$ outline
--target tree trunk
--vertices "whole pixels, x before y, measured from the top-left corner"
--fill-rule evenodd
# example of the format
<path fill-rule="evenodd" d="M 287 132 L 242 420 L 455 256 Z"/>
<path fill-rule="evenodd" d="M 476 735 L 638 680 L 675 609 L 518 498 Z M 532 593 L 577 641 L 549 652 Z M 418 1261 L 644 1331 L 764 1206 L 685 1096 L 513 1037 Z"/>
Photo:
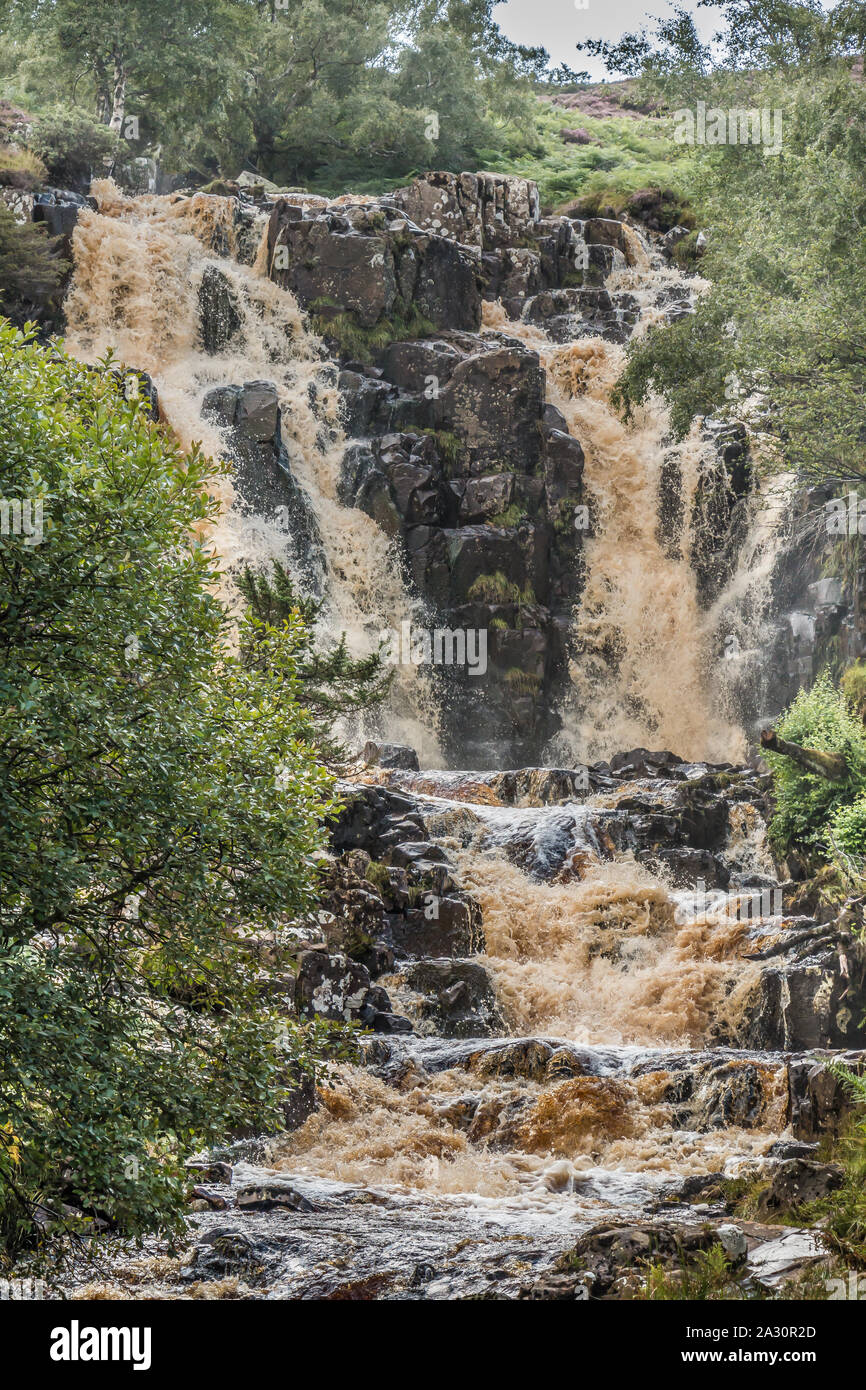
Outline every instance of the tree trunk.
<path fill-rule="evenodd" d="M 126 90 L 126 71 L 122 53 L 116 48 L 113 55 L 113 85 L 111 117 L 109 123 L 109 128 L 113 130 L 119 135 L 123 133 L 123 125 L 125 112 Z"/>
<path fill-rule="evenodd" d="M 111 105 L 111 99 L 107 74 L 102 60 L 97 58 L 93 65 L 93 70 L 96 88 L 96 97 L 97 115 L 100 122 L 107 125 L 110 119 Z"/>
<path fill-rule="evenodd" d="M 849 773 L 847 762 L 843 755 L 831 753 L 804 747 L 780 738 L 772 728 L 762 731 L 760 740 L 762 748 L 789 758 L 806 771 L 831 781 L 841 781 L 848 777 Z"/>

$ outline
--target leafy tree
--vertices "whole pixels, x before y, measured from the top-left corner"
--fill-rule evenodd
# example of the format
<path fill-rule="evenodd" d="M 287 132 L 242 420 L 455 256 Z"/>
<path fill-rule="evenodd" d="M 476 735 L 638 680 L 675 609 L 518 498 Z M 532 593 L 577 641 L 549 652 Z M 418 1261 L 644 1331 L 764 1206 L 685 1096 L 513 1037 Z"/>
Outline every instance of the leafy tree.
<path fill-rule="evenodd" d="M 209 49 L 223 38 L 231 8 L 217 0 L 126 0 L 120 5 L 112 0 L 7 0 L 9 35 L 25 42 L 30 36 L 38 49 L 47 45 L 54 60 L 59 60 L 65 73 L 74 72 L 75 78 L 71 93 L 73 104 L 83 84 L 89 87 L 98 120 L 122 136 L 127 111 L 139 113 L 144 100 L 158 106 L 176 82 L 195 83 L 200 63 L 207 70 Z"/>
<path fill-rule="evenodd" d="M 671 105 L 689 104 L 699 96 L 721 107 L 770 108 L 782 111 L 782 152 L 770 155 L 759 145 L 692 146 L 691 196 L 700 209 L 708 248 L 699 268 L 712 285 L 693 315 L 668 328 L 656 327 L 634 344 L 616 397 L 627 414 L 654 390 L 668 401 L 676 434 L 684 434 L 696 416 L 714 413 L 741 414 L 746 402 L 772 468 L 794 468 L 807 475 L 860 481 L 866 478 L 866 310 L 860 288 L 866 269 L 866 89 L 852 77 L 848 55 L 863 39 L 864 11 L 847 6 L 828 16 L 812 0 L 774 0 L 769 4 L 726 0 L 718 6 L 727 22 L 716 67 L 711 72 L 686 42 L 640 53 L 635 61 L 645 83 Z"/>
<path fill-rule="evenodd" d="M 103 1213 L 131 1233 L 179 1222 L 182 1196 L 178 1154 L 241 1127 L 274 1128 L 293 1083 L 291 1063 L 312 1067 L 331 1045 L 320 1029 L 310 1033 L 275 1017 L 244 939 L 250 924 L 274 924 L 313 903 L 321 818 L 332 809 L 330 778 L 316 760 L 310 721 L 297 703 L 295 620 L 259 636 L 268 658 L 253 665 L 240 660 L 228 638 L 227 615 L 213 594 L 214 562 L 191 537 L 215 512 L 205 487 L 211 464 L 197 452 L 185 456 L 119 387 L 117 371 L 88 368 L 0 324 L 0 494 L 5 500 L 0 552 L 0 1048 L 0 1123 L 17 1153 L 0 1160 L 0 1233 L 10 1245 L 30 1233 L 37 1201 L 57 1213 L 63 1200 Z"/>
<path fill-rule="evenodd" d="M 73 106 L 91 102 L 96 118 L 117 134 L 128 135 L 128 116 L 137 120 L 142 149 L 151 148 L 165 166 L 208 180 L 248 167 L 280 184 L 314 183 L 341 191 L 346 183 L 401 178 L 415 168 L 477 162 L 481 153 L 533 147 L 537 115 L 531 83 L 547 74 L 548 58 L 543 49 L 519 47 L 505 40 L 492 18 L 494 0 L 247 0 L 131 0 L 8 0 L 5 31 L 15 53 L 21 94 Z M 439 134 L 431 135 L 430 112 L 439 114 Z"/>
<path fill-rule="evenodd" d="M 320 601 L 300 596 L 286 568 L 274 561 L 271 575 L 253 573 L 247 567 L 239 584 L 249 606 L 249 620 L 242 659 L 253 669 L 265 667 L 270 663 L 274 629 L 285 630 L 294 640 L 294 671 L 298 686 L 298 697 L 314 726 L 317 747 L 331 762 L 345 758 L 345 748 L 333 735 L 335 720 L 376 706 L 385 698 L 393 682 L 393 669 L 387 669 L 382 648 L 363 658 L 354 660 L 348 652 L 345 635 L 324 649 L 316 642 L 315 627 L 321 607 Z"/>
<path fill-rule="evenodd" d="M 43 116 L 35 123 L 29 144 L 46 166 L 49 178 L 56 185 L 69 188 L 87 187 L 93 177 L 102 177 L 116 156 L 119 142 L 117 134 L 84 110 L 74 107 L 68 110 L 56 108 Z"/>

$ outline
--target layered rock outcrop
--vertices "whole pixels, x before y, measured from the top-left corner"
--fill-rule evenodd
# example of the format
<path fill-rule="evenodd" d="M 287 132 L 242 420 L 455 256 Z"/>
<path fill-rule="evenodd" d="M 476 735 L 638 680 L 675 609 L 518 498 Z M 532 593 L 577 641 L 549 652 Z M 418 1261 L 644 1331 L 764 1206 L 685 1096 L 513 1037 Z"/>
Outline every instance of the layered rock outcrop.
<path fill-rule="evenodd" d="M 501 298 L 509 313 L 521 315 L 528 295 L 584 283 L 596 309 L 600 278 L 624 253 L 566 218 L 541 220 L 535 184 L 502 176 L 431 174 L 384 198 L 326 203 L 299 195 L 276 200 L 268 228 L 268 263 L 271 277 L 294 292 L 343 365 L 339 380 L 348 435 L 340 501 L 367 511 L 400 544 L 408 585 L 425 602 L 431 628 L 485 634 L 486 669 L 482 672 L 454 662 L 432 673 L 437 698 L 449 713 L 442 722 L 448 757 L 477 766 L 525 762 L 536 756 L 557 726 L 556 701 L 565 670 L 567 627 L 582 582 L 581 549 L 586 523 L 582 486 L 583 452 L 556 411 L 545 405 L 545 380 L 537 353 L 506 333 L 480 333 L 483 299 Z"/>

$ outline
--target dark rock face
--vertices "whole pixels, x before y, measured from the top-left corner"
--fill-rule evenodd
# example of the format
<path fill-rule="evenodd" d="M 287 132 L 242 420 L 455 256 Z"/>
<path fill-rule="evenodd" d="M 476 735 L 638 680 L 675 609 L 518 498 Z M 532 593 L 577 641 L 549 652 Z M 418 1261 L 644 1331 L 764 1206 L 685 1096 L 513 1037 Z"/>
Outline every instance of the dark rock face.
<path fill-rule="evenodd" d="M 396 958 L 435 956 L 445 955 L 464 956 L 480 951 L 484 942 L 480 911 L 476 902 L 468 895 L 455 892 L 447 895 L 427 894 L 423 906 L 416 908 L 406 907 L 399 913 L 389 913 L 382 935 L 384 940 L 392 949 Z"/>
<path fill-rule="evenodd" d="M 88 207 L 96 209 L 95 200 L 67 189 L 47 188 L 33 195 L 32 221 L 45 223 L 50 238 L 62 237 L 61 252 L 64 258 L 68 258 L 71 251 L 71 239 L 81 211 Z"/>
<path fill-rule="evenodd" d="M 744 540 L 748 520 L 744 501 L 751 487 L 751 468 L 746 431 L 743 425 L 709 421 L 704 423 L 703 434 L 715 445 L 698 479 L 691 521 L 691 531 L 694 538 L 690 559 L 696 575 L 701 599 L 707 606 L 713 601 L 733 574 L 739 550 Z"/>
<path fill-rule="evenodd" d="M 828 663 L 844 667 L 866 656 L 866 574 L 862 545 L 857 560 L 857 537 L 866 534 L 866 500 L 854 496 L 853 506 L 840 485 L 827 482 L 797 489 L 786 501 L 784 522 L 768 587 L 769 597 L 763 623 L 761 660 L 746 665 L 741 679 L 733 688 L 737 714 L 754 737 L 790 704 L 799 689 L 809 688 Z M 737 512 L 732 519 L 732 529 L 736 540 Z M 840 566 L 840 552 L 850 559 Z"/>
<path fill-rule="evenodd" d="M 242 511 L 274 517 L 291 538 L 299 563 L 315 586 L 325 572 L 321 542 L 315 517 L 305 495 L 292 474 L 280 427 L 281 413 L 275 384 L 268 380 L 218 386 L 206 394 L 202 407 L 202 416 L 227 431 L 228 448 L 235 465 L 234 479 Z M 228 325 L 218 314 L 216 319 L 205 318 L 202 327 L 202 337 L 213 343 L 219 342 Z M 223 293 L 214 289 L 214 296 Z"/>
<path fill-rule="evenodd" d="M 433 171 L 382 198 L 334 203 L 302 193 L 276 199 L 267 229 L 269 275 L 295 293 L 342 366 L 339 379 L 349 443 L 345 456 L 339 500 L 365 511 L 398 543 L 408 587 L 424 602 L 431 629 L 485 636 L 484 670 L 459 659 L 432 665 L 433 694 L 443 709 L 443 752 L 452 765 L 483 767 L 535 763 L 558 727 L 573 610 L 583 586 L 582 540 L 590 525 L 583 489 L 583 450 L 558 413 L 546 405 L 544 373 L 537 354 L 506 331 L 480 333 L 482 300 L 500 300 L 508 316 L 543 325 L 554 342 L 598 334 L 620 344 L 628 340 L 637 322 L 639 303 L 631 293 L 606 288 L 606 278 L 643 256 L 633 231 L 608 218 L 541 217 L 536 184 L 510 176 Z M 657 306 L 669 319 L 692 311 L 687 288 L 678 296 L 663 288 Z"/>
<path fill-rule="evenodd" d="M 474 259 L 467 251 L 442 236 L 426 234 L 401 215 L 376 204 L 356 204 L 327 209 L 303 207 L 288 200 L 276 201 L 267 234 L 271 278 L 295 293 L 302 305 L 320 316 L 326 332 L 328 321 L 347 314 L 359 329 L 372 329 L 378 324 L 405 320 L 413 312 L 434 327 L 475 330 L 480 326 L 481 303 Z"/>
<path fill-rule="evenodd" d="M 798 1140 L 812 1141 L 825 1134 L 837 1136 L 845 1125 L 852 1110 L 852 1098 L 844 1083 L 828 1069 L 816 1055 L 792 1060 L 789 1067 L 789 1117 L 793 1132 Z M 853 1071 L 862 1073 L 866 1066 L 866 1053 L 860 1052 L 842 1053 L 839 1059 Z"/>
<path fill-rule="evenodd" d="M 384 905 L 380 894 L 364 876 L 367 857 L 362 855 L 330 862 L 319 878 L 320 923 L 324 913 L 334 919 L 324 927 L 328 947 L 344 953 L 359 961 L 363 961 L 374 945 L 381 940 L 385 921 Z"/>
<path fill-rule="evenodd" d="M 581 287 L 548 290 L 527 300 L 524 316 L 528 321 L 543 325 L 554 341 L 565 343 L 581 337 L 600 335 L 614 342 L 623 343 L 627 341 L 638 320 L 638 302 L 634 296 L 624 291 L 612 293 L 603 287 L 589 285 Z M 603 278 L 604 270 L 602 265 L 598 278 Z"/>
<path fill-rule="evenodd" d="M 53 255 L 65 262 L 67 267 L 58 284 L 51 286 L 31 280 L 23 297 L 7 285 L 4 313 L 21 328 L 26 321 L 37 322 L 41 336 L 63 332 L 63 300 L 72 278 L 73 258 L 73 234 L 81 212 L 89 207 L 95 209 L 96 201 L 68 188 L 45 188 L 34 194 L 5 185 L 0 190 L 0 204 L 19 222 L 30 221 L 43 224 Z"/>
<path fill-rule="evenodd" d="M 544 424 L 543 376 L 536 357 L 517 342 L 461 337 L 395 345 L 387 351 L 385 368 L 399 383 L 388 388 L 383 379 L 345 372 L 340 377 L 353 419 L 362 420 L 369 439 L 346 450 L 340 499 L 365 511 L 401 543 L 407 580 L 428 605 L 431 629 L 464 636 L 446 641 L 475 644 L 475 671 L 462 659 L 431 668 L 437 697 L 449 713 L 443 722 L 450 760 L 472 766 L 531 761 L 558 725 L 555 707 L 565 668 L 565 634 L 581 579 L 581 533 L 573 523 L 582 499 L 583 453 L 577 440 Z M 476 634 L 484 634 L 484 660 L 480 660 Z"/>
<path fill-rule="evenodd" d="M 849 972 L 852 968 L 856 980 L 862 980 L 866 953 L 861 945 L 851 946 L 847 934 L 808 919 L 786 919 L 784 933 L 768 929 L 769 944 L 764 947 L 761 932 L 755 933 L 755 947 L 749 958 L 762 962 L 761 974 L 738 1029 L 738 1045 L 786 1050 L 804 1050 L 810 1048 L 844 1048 L 857 1044 L 862 1035 L 861 986 L 852 990 Z M 842 955 L 849 963 L 843 967 Z"/>
<path fill-rule="evenodd" d="M 432 630 L 485 636 L 484 670 L 457 659 L 432 665 L 433 692 L 447 712 L 443 722 L 448 760 L 478 767 L 532 762 L 558 727 L 557 708 L 566 670 L 566 636 L 582 583 L 582 537 L 587 528 L 582 488 L 583 451 L 545 404 L 544 375 L 537 354 L 504 333 L 479 335 L 482 298 L 501 299 L 509 315 L 534 317 L 550 329 L 559 314 L 563 334 L 599 333 L 624 342 L 636 319 L 632 296 L 609 296 L 603 278 L 631 256 L 631 240 L 620 224 L 584 226 L 569 218 L 541 218 L 536 185 L 510 176 L 431 173 L 382 199 L 336 204 L 298 194 L 276 200 L 268 229 L 269 275 L 295 293 L 343 364 L 340 380 L 347 432 L 355 438 L 346 451 L 340 501 L 366 511 L 401 546 L 406 580 L 426 605 Z M 212 314 L 217 339 L 231 328 L 231 308 L 221 301 Z M 208 293 L 223 301 L 223 293 L 209 284 Z"/>
<path fill-rule="evenodd" d="M 490 977 L 486 969 L 477 963 L 457 960 L 428 960 L 411 963 L 403 972 L 406 985 L 421 997 L 419 1012 L 423 1022 L 434 1026 L 435 1031 L 445 1037 L 482 1037 L 501 1031 L 503 1026 Z"/>
<path fill-rule="evenodd" d="M 301 1127 L 317 1108 L 318 1102 L 314 1077 L 307 1073 L 301 1073 L 297 1068 L 294 1073 L 297 1083 L 282 1106 L 282 1120 L 285 1130 L 289 1132 Z"/>
<path fill-rule="evenodd" d="M 208 265 L 203 274 L 199 292 L 200 333 L 203 347 L 207 353 L 215 354 L 224 349 L 240 329 L 242 320 L 236 298 L 227 276 L 216 266 Z"/>

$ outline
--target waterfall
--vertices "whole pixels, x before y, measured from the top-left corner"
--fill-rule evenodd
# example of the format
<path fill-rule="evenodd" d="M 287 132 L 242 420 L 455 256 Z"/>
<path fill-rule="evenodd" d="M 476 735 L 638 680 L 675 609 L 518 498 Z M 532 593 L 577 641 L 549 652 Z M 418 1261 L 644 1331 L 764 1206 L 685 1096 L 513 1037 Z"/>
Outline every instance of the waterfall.
<path fill-rule="evenodd" d="M 485 329 L 519 338 L 538 355 L 545 369 L 548 395 L 584 448 L 584 482 L 594 522 L 585 543 L 586 578 L 570 633 L 569 681 L 560 712 L 562 726 L 547 749 L 547 759 L 573 765 L 639 745 L 671 748 L 691 759 L 739 761 L 745 754 L 744 717 L 756 704 L 765 674 L 758 653 L 774 551 L 767 543 L 766 506 L 743 549 L 735 574 L 709 608 L 700 602 L 693 558 L 692 517 L 699 474 L 710 447 L 696 426 L 682 444 L 672 444 L 666 409 L 654 398 L 626 425 L 608 401 L 624 363 L 624 348 L 596 336 L 564 344 L 553 342 L 542 327 L 509 318 L 498 303 L 484 304 Z M 225 431 L 201 415 L 205 395 L 216 386 L 264 379 L 276 383 L 289 464 L 315 515 L 326 564 L 322 629 L 346 635 L 353 655 L 371 651 L 381 629 L 419 618 L 423 606 L 407 592 L 394 542 L 365 512 L 342 504 L 338 495 L 345 445 L 335 370 L 291 293 L 267 279 L 266 219 L 260 214 L 239 225 L 234 200 L 200 195 L 126 198 L 107 179 L 93 186 L 100 211 L 83 211 L 74 237 L 75 273 L 66 306 L 69 350 L 90 363 L 111 352 L 124 364 L 150 373 L 157 387 L 162 417 L 185 448 L 195 440 L 216 460 L 226 453 Z M 237 505 L 230 479 L 219 479 L 220 519 L 209 540 L 221 560 L 226 600 L 237 602 L 232 578 L 245 563 L 260 568 L 273 559 L 289 560 L 303 579 L 304 564 L 284 519 Z M 387 722 L 390 737 L 417 745 L 427 766 L 441 765 L 436 729 L 442 716 L 416 667 L 400 664 Z M 639 307 L 637 334 L 658 319 L 666 292 L 682 292 L 683 275 L 656 264 L 636 231 L 628 227 L 631 266 L 617 269 L 607 283 L 632 295 Z M 234 334 L 206 352 L 202 341 L 200 300 L 208 271 L 222 277 L 240 321 Z M 664 534 L 659 513 L 665 482 L 674 473 L 679 491 L 672 533 Z M 725 637 L 735 634 L 738 665 L 726 663 Z M 701 293 L 700 280 L 687 293 Z"/>
<path fill-rule="evenodd" d="M 242 246 L 232 220 L 232 199 L 215 197 L 123 196 L 109 179 L 92 185 L 99 211 L 83 211 L 74 236 L 74 276 L 66 303 L 67 349 L 82 361 L 96 362 L 110 352 L 125 366 L 149 373 L 157 389 L 162 419 L 185 449 L 197 441 L 209 457 L 220 459 L 229 451 L 224 431 L 202 416 L 207 391 L 226 384 L 265 380 L 275 382 L 281 410 L 281 428 L 292 472 L 312 507 L 325 555 L 327 573 L 321 627 L 333 636 L 345 632 L 350 653 L 359 657 L 375 649 L 380 628 L 412 619 L 419 607 L 407 593 L 392 540 L 364 512 L 341 505 L 337 493 L 345 444 L 335 372 L 292 295 L 264 277 L 266 218 L 246 231 L 247 247 Z M 244 565 L 260 570 L 273 560 L 288 562 L 304 584 L 304 572 L 283 517 L 258 513 L 238 505 L 231 479 L 219 479 L 214 490 L 221 504 L 219 521 L 207 539 L 221 565 L 224 599 L 235 608 L 239 597 L 233 580 Z M 436 715 L 416 666 L 399 666 L 388 721 L 392 736 L 422 746 L 430 765 L 437 765 Z M 210 267 L 224 277 L 241 322 L 229 341 L 210 353 L 202 345 L 200 303 L 203 279 Z M 245 250 L 249 265 L 235 258 Z"/>
<path fill-rule="evenodd" d="M 702 509 L 719 460 L 716 435 L 705 421 L 675 443 L 664 404 L 653 397 L 625 423 L 609 403 L 624 361 L 624 331 L 564 338 L 530 320 L 513 298 L 485 302 L 482 332 L 496 347 L 517 337 L 541 362 L 548 405 L 565 425 L 571 479 L 583 446 L 583 488 L 591 523 L 579 559 L 583 583 L 562 583 L 556 617 L 568 634 L 560 723 L 540 768 L 444 772 L 438 734 L 451 711 L 415 664 L 398 666 L 392 703 L 380 718 L 389 738 L 416 746 L 424 771 L 350 768 L 328 865 L 344 882 L 328 910 L 268 932 L 262 957 L 284 949 L 299 980 L 307 966 L 320 983 L 309 1012 L 373 1022 L 359 1061 L 334 1065 L 293 1130 L 229 1150 L 240 1181 L 287 1193 L 281 1214 L 253 1202 L 259 1229 L 274 1235 L 260 1260 L 269 1297 L 390 1297 L 522 1296 L 523 1287 L 598 1223 L 652 1218 L 669 1198 L 681 1222 L 702 1182 L 770 1171 L 780 1140 L 812 1139 L 808 1074 L 813 1048 L 857 1045 L 862 1011 L 827 924 L 781 918 L 775 866 L 767 847 L 765 786 L 744 763 L 748 722 L 761 712 L 767 680 L 763 649 L 790 483 L 738 494 L 735 526 L 709 558 L 703 554 Z M 215 479 L 220 517 L 202 541 L 219 557 L 223 598 L 236 608 L 238 569 L 284 560 L 322 601 L 322 634 L 346 633 L 353 654 L 370 652 L 380 631 L 425 617 L 408 586 L 398 545 L 369 514 L 342 501 L 346 440 L 337 368 L 291 292 L 268 279 L 267 219 L 227 197 L 123 197 L 108 180 L 93 186 L 98 208 L 79 217 L 67 314 L 69 351 L 90 363 L 108 354 L 153 377 L 163 422 L 187 449 L 197 440 L 214 461 L 232 456 L 230 432 L 202 407 L 215 388 L 273 382 L 286 461 L 314 520 L 321 573 L 275 510 L 251 508 L 231 477 Z M 667 265 L 634 229 L 625 227 L 605 285 L 628 300 L 638 334 L 705 288 Z M 501 483 L 514 459 L 483 420 L 478 466 L 457 481 Z M 195 1212 L 200 1266 L 215 1258 L 207 1232 L 250 1217 L 241 1209 Z M 433 346 L 465 364 L 484 357 L 485 339 L 464 330 Z M 483 185 L 486 224 L 499 236 L 509 199 L 493 184 Z M 501 557 L 521 536 L 497 501 L 489 516 Z M 533 417 L 525 433 L 535 451 L 521 480 L 531 501 L 541 423 Z M 287 1010 L 304 998 L 291 974 L 274 980 Z M 183 1278 L 166 1260 L 154 1280 L 163 1295 Z M 537 600 L 518 595 L 509 639 Z M 223 307 L 206 333 L 201 302 L 210 295 Z M 617 762 L 611 755 L 638 749 L 671 750 Z M 402 476 L 432 476 L 405 454 Z M 511 575 L 484 574 L 487 584 L 508 591 Z M 511 205 L 535 207 L 520 180 Z M 545 408 L 535 360 L 533 410 Z M 403 360 L 404 382 L 427 369 Z M 286 1240 L 285 1210 L 302 1213 Z M 375 393 L 379 379 L 346 371 Z M 536 688 L 515 683 L 515 702 Z M 441 536 L 456 535 L 436 512 Z"/>
<path fill-rule="evenodd" d="M 767 523 L 767 506 L 759 502 L 733 576 L 710 608 L 701 606 L 694 566 L 691 522 L 700 467 L 711 451 L 697 424 L 681 444 L 672 443 L 667 409 L 657 397 L 638 409 L 626 424 L 610 404 L 610 393 L 625 365 L 625 349 L 595 336 L 563 346 L 552 342 L 542 328 L 508 319 L 500 304 L 485 305 L 486 328 L 513 334 L 537 351 L 546 369 L 548 400 L 563 413 L 570 430 L 583 444 L 586 463 L 584 479 L 595 513 L 593 532 L 585 544 L 587 580 L 573 619 L 570 685 L 563 712 L 563 726 L 548 751 L 550 759 L 567 765 L 606 757 L 634 746 L 670 748 L 693 760 L 741 761 L 747 750 L 739 703 L 731 693 L 732 671 L 725 663 L 724 632 L 735 627 L 744 654 L 757 645 L 775 553 L 776 527 Z M 638 332 L 658 319 L 657 297 L 678 272 L 643 269 L 619 273 L 618 282 L 643 299 Z M 662 532 L 660 509 L 665 473 L 673 467 L 679 475 L 679 523 L 672 538 Z M 777 487 L 773 506 L 784 505 Z"/>

